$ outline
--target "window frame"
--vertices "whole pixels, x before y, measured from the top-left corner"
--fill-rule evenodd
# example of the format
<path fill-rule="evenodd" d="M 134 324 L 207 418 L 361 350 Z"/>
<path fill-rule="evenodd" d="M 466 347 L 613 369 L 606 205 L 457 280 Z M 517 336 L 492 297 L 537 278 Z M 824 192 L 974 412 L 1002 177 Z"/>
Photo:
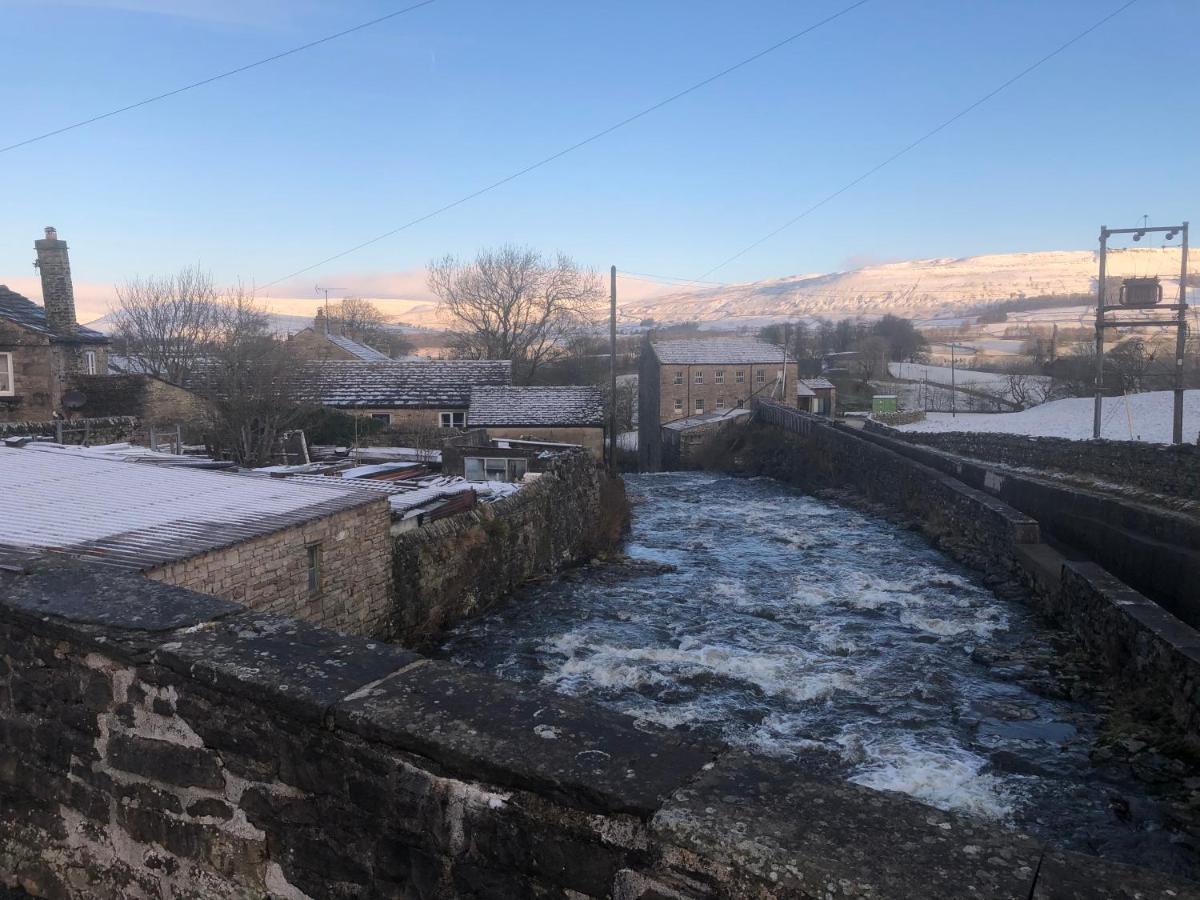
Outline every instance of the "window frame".
<path fill-rule="evenodd" d="M 757 368 L 755 371 L 755 384 L 765 384 L 765 369 L 761 368 Z"/>
<path fill-rule="evenodd" d="M 683 399 L 681 398 L 674 398 L 674 412 L 679 413 L 683 412 L 684 408 Z"/>
<path fill-rule="evenodd" d="M 704 372 L 701 368 L 695 372 L 694 377 L 693 383 L 697 385 L 704 385 Z"/>
<path fill-rule="evenodd" d="M 7 389 L 0 387 L 0 396 L 15 396 L 14 354 L 10 351 L 2 351 L 0 354 L 0 372 L 5 378 L 7 385 Z"/>
<path fill-rule="evenodd" d="M 735 383 L 740 384 L 745 384 L 745 370 L 735 370 Z"/>
<path fill-rule="evenodd" d="M 323 547 L 321 542 L 315 542 L 306 545 L 306 582 L 308 593 L 312 595 L 320 594 L 322 590 L 323 574 Z"/>
<path fill-rule="evenodd" d="M 725 402 L 725 398 L 722 396 L 717 396 L 715 403 L 715 410 L 722 410 L 726 408 Z"/>
<path fill-rule="evenodd" d="M 714 377 L 714 383 L 718 385 L 724 384 L 724 369 L 715 370 Z"/>
<path fill-rule="evenodd" d="M 699 397 L 694 399 L 694 409 L 693 414 L 703 414 L 705 411 L 705 398 Z"/>
<path fill-rule="evenodd" d="M 444 410 L 439 412 L 439 428 L 465 428 L 466 411 Z M 458 420 L 456 425 L 455 419 Z"/>
<path fill-rule="evenodd" d="M 95 350 L 87 350 L 83 352 L 84 370 L 85 374 L 89 375 L 93 375 L 97 374 L 97 355 Z"/>
<path fill-rule="evenodd" d="M 682 385 L 684 381 L 683 376 L 684 374 L 682 370 L 678 370 L 674 372 L 673 381 L 673 385 Z"/>
<path fill-rule="evenodd" d="M 371 413 L 370 418 L 374 421 L 381 422 L 390 425 L 391 423 L 391 413 Z"/>

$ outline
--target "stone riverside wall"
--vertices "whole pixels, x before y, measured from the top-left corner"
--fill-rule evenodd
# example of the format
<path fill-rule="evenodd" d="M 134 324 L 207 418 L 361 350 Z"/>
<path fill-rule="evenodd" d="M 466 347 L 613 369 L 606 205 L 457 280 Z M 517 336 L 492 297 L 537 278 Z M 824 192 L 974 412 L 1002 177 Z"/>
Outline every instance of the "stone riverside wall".
<path fill-rule="evenodd" d="M 112 443 L 130 439 L 137 427 L 138 421 L 129 415 L 93 418 L 78 418 L 61 422 L 64 430 L 63 442 L 67 444 L 79 444 L 84 442 L 85 433 L 82 429 L 87 428 L 88 444 Z M 56 438 L 59 421 L 12 421 L 0 423 L 0 440 L 8 437 L 29 436 Z"/>
<path fill-rule="evenodd" d="M 644 900 L 719 898 L 1148 898 L 1197 898 L 1196 889 L 1148 873 L 1053 849 L 1018 834 L 970 822 L 897 795 L 809 777 L 804 762 L 752 759 L 718 746 L 703 746 L 535 686 L 511 684 L 390 646 L 247 610 L 231 602 L 109 570 L 49 570 L 0 578 L 0 885 L 38 897 L 98 900 L 232 900 L 236 898 L 528 898 Z"/>
<path fill-rule="evenodd" d="M 744 445 L 736 450 L 736 461 L 747 470 L 780 478 L 810 490 L 847 487 L 916 521 L 937 544 L 957 558 L 998 578 L 1016 577 L 1031 589 L 1039 609 L 1077 636 L 1120 680 L 1161 691 L 1184 737 L 1200 748 L 1200 634 L 1189 620 L 1190 609 L 1164 608 L 1094 563 L 1071 561 L 1043 542 L 1040 522 L 1006 502 L 1010 493 L 1021 503 L 1033 489 L 1008 479 L 999 480 L 960 462 L 930 456 L 928 460 L 947 467 L 945 472 L 895 450 L 892 441 L 832 424 L 764 401 L 755 405 L 756 427 L 747 434 Z M 1058 518 L 1073 508 L 1081 519 L 1105 515 L 1092 506 L 1094 497 L 1047 499 L 1044 504 Z M 1125 553 L 1099 557 L 1108 565 L 1128 563 L 1131 551 L 1128 545 Z M 1003 500 L 971 485 L 975 481 L 1003 494 Z M 1195 579 L 1181 581 L 1189 590 Z M 1161 545 L 1162 541 L 1149 538 L 1148 544 Z"/>
<path fill-rule="evenodd" d="M 145 575 L 155 580 L 235 601 L 257 611 L 299 618 L 318 625 L 357 634 L 372 635 L 388 630 L 392 614 L 392 590 L 390 512 L 386 497 L 230 546 L 149 570 Z M 309 589 L 309 547 L 320 547 L 320 586 L 316 591 Z"/>
<path fill-rule="evenodd" d="M 556 571 L 613 549 L 626 529 L 629 513 L 622 480 L 610 477 L 588 452 L 578 452 L 557 461 L 537 479 L 510 497 L 396 536 L 392 546 L 395 609 L 390 628 L 383 635 L 409 645 L 420 645 L 441 630 L 483 610 L 531 578 Z"/>
<path fill-rule="evenodd" d="M 1060 438 L 966 432 L 940 432 L 934 433 L 901 431 L 871 421 L 866 428 L 900 440 L 1006 465 L 1082 473 L 1119 484 L 1130 484 L 1153 492 L 1200 501 L 1200 446 L 1191 444 L 1164 445 L 1130 441 L 1096 440 L 1079 441 Z"/>

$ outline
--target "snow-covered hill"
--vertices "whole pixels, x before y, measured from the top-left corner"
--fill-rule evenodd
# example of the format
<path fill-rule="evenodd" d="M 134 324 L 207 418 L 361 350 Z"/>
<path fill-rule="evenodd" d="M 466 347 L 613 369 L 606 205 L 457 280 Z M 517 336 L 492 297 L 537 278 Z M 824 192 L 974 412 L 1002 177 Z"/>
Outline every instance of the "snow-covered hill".
<path fill-rule="evenodd" d="M 672 322 L 819 317 L 876 316 L 890 313 L 922 318 L 950 317 L 988 301 L 1094 292 L 1099 255 L 1092 251 L 1047 251 L 954 258 L 923 259 L 869 266 L 845 272 L 791 276 L 751 283 L 700 287 L 621 305 L 626 320 L 648 318 L 661 322 Z M 1163 278 L 1165 296 L 1173 301 L 1177 291 L 1179 262 L 1178 248 L 1140 248 L 1109 252 L 1109 273 L 1116 276 L 1158 274 Z"/>

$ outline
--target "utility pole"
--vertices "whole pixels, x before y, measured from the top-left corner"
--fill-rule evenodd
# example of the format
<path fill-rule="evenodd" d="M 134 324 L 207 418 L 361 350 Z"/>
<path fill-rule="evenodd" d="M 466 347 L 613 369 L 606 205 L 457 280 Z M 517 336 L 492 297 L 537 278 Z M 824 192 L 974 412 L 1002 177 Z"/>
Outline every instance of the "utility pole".
<path fill-rule="evenodd" d="M 1104 314 L 1106 295 L 1106 262 L 1109 231 L 1106 226 L 1101 226 L 1099 243 L 1100 247 L 1097 298 L 1095 345 L 1095 354 L 1096 365 L 1093 428 L 1093 439 L 1098 440 L 1101 434 L 1102 418 L 1103 366 L 1104 342 Z"/>
<path fill-rule="evenodd" d="M 617 286 L 617 269 L 614 264 L 610 270 L 610 393 L 609 428 L 610 432 L 609 445 L 609 462 L 610 472 L 615 474 L 617 470 L 617 407 L 616 374 Z"/>
<path fill-rule="evenodd" d="M 955 381 L 956 361 L 956 345 L 953 341 L 950 345 L 952 353 L 951 378 L 951 406 L 952 418 L 956 418 L 956 385 Z"/>
<path fill-rule="evenodd" d="M 1183 441 L 1184 362 L 1187 330 L 1186 313 L 1187 309 L 1186 290 L 1188 274 L 1188 243 L 1189 239 L 1188 222 L 1184 221 L 1181 225 L 1181 265 L 1179 287 L 1177 318 L 1177 326 L 1173 418 L 1173 433 L 1172 442 L 1180 445 Z"/>
<path fill-rule="evenodd" d="M 790 322 L 784 322 L 783 359 L 782 392 L 781 402 L 787 405 L 787 376 L 788 354 L 788 345 L 790 337 Z"/>
<path fill-rule="evenodd" d="M 341 291 L 346 289 L 335 287 L 322 287 L 318 285 L 313 288 L 317 294 L 324 293 L 324 313 L 326 324 L 327 330 L 330 324 L 328 300 L 330 291 Z"/>

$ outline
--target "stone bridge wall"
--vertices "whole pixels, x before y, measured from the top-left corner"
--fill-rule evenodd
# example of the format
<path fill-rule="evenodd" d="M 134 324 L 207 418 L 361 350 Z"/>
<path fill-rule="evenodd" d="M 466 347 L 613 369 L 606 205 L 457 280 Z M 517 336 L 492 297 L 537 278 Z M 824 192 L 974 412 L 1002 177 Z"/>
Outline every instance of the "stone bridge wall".
<path fill-rule="evenodd" d="M 396 536 L 393 540 L 394 617 L 384 635 L 413 647 L 421 644 L 440 631 L 489 607 L 529 579 L 557 571 L 614 549 L 628 524 L 629 512 L 622 479 L 610 477 L 588 452 L 579 452 L 558 461 L 536 481 L 507 498 Z"/>
<path fill-rule="evenodd" d="M 1010 466 L 1058 470 L 1089 475 L 1119 484 L 1131 484 L 1156 493 L 1200 501 L 1200 446 L 1191 444 L 1164 445 L 1130 441 L 1097 440 L 1079 441 L 1060 438 L 967 432 L 916 432 L 900 431 L 875 422 L 868 422 L 867 429 L 903 441 Z"/>
<path fill-rule="evenodd" d="M 1195 890 L 1148 873 L 1049 848 L 1019 834 L 973 823 L 898 795 L 807 777 L 805 762 L 747 758 L 720 746 L 702 746 L 538 687 L 511 684 L 384 644 L 246 610 L 230 602 L 132 576 L 80 569 L 0 576 L 0 883 L 37 897 L 97 900 L 232 900 L 236 898 L 523 898 L 659 900 L 714 898 L 1142 898 L 1196 897 Z"/>

